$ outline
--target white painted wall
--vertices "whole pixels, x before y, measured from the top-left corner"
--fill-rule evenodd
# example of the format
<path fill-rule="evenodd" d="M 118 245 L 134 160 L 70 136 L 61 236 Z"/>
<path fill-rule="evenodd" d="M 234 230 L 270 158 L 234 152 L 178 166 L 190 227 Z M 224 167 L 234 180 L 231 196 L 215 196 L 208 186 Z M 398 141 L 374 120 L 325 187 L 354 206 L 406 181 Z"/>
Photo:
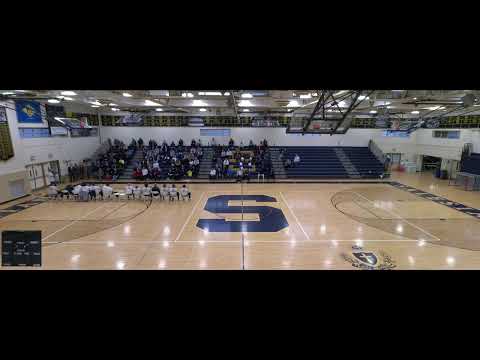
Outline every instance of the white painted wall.
<path fill-rule="evenodd" d="M 100 146 L 99 137 L 80 137 L 76 138 L 64 137 L 53 137 L 47 138 L 23 139 L 24 155 L 24 165 L 59 160 L 62 174 L 65 175 L 68 167 L 65 161 L 69 161 L 78 162 L 90 157 L 98 148 Z"/>
<path fill-rule="evenodd" d="M 351 129 L 344 135 L 317 135 L 307 134 L 303 136 L 295 134 L 286 134 L 285 128 L 231 128 L 231 132 L 232 136 L 237 143 L 241 141 L 248 143 L 251 139 L 255 144 L 266 138 L 270 145 L 295 146 L 367 146 L 369 140 L 379 132 L 379 130 L 361 129 Z M 200 137 L 200 128 L 177 127 L 102 127 L 102 142 L 108 138 L 121 140 L 128 144 L 133 137 L 137 139 L 140 137 L 145 141 L 152 139 L 162 142 L 165 138 L 166 142 L 177 141 L 181 138 L 188 144 L 193 139 L 201 139 L 204 145 L 211 141 L 211 137 Z M 228 144 L 229 138 L 215 137 L 216 143 Z"/>

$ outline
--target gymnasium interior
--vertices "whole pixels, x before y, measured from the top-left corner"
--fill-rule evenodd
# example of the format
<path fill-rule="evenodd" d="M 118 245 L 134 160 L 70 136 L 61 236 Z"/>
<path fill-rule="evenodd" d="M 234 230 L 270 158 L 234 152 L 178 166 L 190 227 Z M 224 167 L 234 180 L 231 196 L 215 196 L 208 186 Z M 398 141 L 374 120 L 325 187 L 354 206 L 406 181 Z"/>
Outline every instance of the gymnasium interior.
<path fill-rule="evenodd" d="M 236 89 L 154 90 L 72 90 L 0 90 L 0 218 L 2 269 L 63 270 L 447 270 L 480 269 L 480 117 L 480 91 L 470 90 L 243 90 Z"/>

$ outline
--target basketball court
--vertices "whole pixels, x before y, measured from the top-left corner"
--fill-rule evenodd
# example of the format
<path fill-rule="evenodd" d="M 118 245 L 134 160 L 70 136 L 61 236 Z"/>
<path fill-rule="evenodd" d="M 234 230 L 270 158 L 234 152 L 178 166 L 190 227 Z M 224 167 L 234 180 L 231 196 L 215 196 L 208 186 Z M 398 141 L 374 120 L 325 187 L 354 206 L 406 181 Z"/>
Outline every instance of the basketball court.
<path fill-rule="evenodd" d="M 0 230 L 42 230 L 42 269 L 396 269 L 468 269 L 480 267 L 479 249 L 480 223 L 476 216 L 418 195 L 396 184 L 404 184 L 423 192 L 458 203 L 473 211 L 480 203 L 477 193 L 465 199 L 465 192 L 451 187 L 431 177 L 404 174 L 385 183 L 352 182 L 191 184 L 192 197 L 191 201 L 139 200 L 117 200 L 82 202 L 63 200 L 48 200 L 39 195 L 36 202 L 30 205 L 27 198 L 18 202 L 24 209 L 0 218 Z"/>

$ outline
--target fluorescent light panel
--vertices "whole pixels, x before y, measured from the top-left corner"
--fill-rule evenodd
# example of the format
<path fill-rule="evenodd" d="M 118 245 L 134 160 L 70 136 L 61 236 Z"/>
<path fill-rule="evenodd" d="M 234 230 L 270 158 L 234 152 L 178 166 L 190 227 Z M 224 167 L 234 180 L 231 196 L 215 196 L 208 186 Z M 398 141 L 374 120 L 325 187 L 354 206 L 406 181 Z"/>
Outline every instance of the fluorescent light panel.
<path fill-rule="evenodd" d="M 63 91 L 62 90 L 61 95 L 68 96 L 75 96 L 78 94 L 73 91 Z"/>

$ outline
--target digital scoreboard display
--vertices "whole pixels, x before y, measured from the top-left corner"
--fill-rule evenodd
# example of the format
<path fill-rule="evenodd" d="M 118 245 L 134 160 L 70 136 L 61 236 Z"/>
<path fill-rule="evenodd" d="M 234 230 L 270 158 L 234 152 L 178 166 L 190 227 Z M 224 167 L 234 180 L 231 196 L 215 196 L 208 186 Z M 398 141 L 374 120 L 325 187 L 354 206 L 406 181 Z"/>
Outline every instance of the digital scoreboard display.
<path fill-rule="evenodd" d="M 2 241 L 2 266 L 30 266 L 41 267 L 41 231 L 4 231 L 1 233 Z"/>

